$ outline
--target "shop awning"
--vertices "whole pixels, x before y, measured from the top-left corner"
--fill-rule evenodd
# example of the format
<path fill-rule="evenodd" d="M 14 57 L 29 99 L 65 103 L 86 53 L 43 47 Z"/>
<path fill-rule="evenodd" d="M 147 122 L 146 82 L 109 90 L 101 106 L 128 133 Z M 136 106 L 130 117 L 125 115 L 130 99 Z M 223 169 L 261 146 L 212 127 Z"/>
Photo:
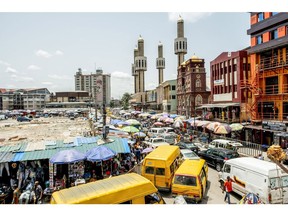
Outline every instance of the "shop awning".
<path fill-rule="evenodd" d="M 0 152 L 0 163 L 2 163 L 9 162 L 13 159 L 14 155 L 12 152 Z"/>
<path fill-rule="evenodd" d="M 216 108 L 214 107 L 220 108 L 224 108 L 234 106 L 240 106 L 240 103 L 219 103 L 217 104 L 204 104 L 201 106 L 196 108 L 196 109 L 209 108 Z"/>
<path fill-rule="evenodd" d="M 276 133 L 276 132 L 279 133 L 279 131 L 275 131 L 268 129 L 262 128 L 262 125 L 246 125 L 245 127 L 244 125 L 244 130 L 246 128 L 258 130 L 266 131 Z"/>

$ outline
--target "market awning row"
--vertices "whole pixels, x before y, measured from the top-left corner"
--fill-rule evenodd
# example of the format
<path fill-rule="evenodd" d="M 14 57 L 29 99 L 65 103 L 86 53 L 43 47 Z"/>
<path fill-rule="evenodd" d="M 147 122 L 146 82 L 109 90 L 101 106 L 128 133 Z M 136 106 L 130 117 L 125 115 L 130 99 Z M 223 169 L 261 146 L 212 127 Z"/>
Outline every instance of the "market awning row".
<path fill-rule="evenodd" d="M 96 143 L 81 144 L 83 145 L 76 146 L 73 144 L 74 145 L 70 147 L 67 145 L 59 145 L 62 146 L 61 148 L 53 149 L 37 150 L 33 151 L 13 152 L 0 152 L 0 163 L 6 162 L 27 161 L 33 160 L 50 159 L 53 155 L 62 150 L 70 149 L 74 149 L 84 153 L 97 146 L 99 145 L 95 142 Z M 113 141 L 112 143 L 102 144 L 105 146 L 109 148 L 117 153 L 131 153 L 128 143 L 128 140 L 124 138 L 112 137 L 111 137 Z M 99 137 L 97 137 L 98 141 Z M 57 141 L 58 143 L 59 144 L 59 141 Z"/>
<path fill-rule="evenodd" d="M 216 108 L 214 107 L 219 108 L 224 108 L 232 106 L 240 106 L 240 103 L 219 103 L 217 104 L 204 104 L 201 106 L 196 108 L 196 109 L 209 108 Z"/>
<path fill-rule="evenodd" d="M 0 152 L 0 163 L 2 163 L 9 162 L 13 159 L 14 155 L 12 152 Z"/>

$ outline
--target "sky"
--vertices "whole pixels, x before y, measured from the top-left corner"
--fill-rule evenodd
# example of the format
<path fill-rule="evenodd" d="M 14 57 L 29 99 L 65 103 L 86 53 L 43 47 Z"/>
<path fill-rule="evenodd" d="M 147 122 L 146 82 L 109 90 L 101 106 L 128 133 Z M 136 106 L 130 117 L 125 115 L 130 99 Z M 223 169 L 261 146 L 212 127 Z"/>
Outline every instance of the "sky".
<path fill-rule="evenodd" d="M 130 66 L 133 62 L 134 49 L 137 45 L 140 34 L 144 40 L 144 54 L 147 58 L 147 70 L 145 74 L 145 90 L 154 89 L 158 84 L 158 71 L 156 67 L 156 59 L 158 55 L 158 45 L 160 41 L 163 45 L 163 53 L 166 63 L 164 71 L 164 80 L 176 79 L 177 59 L 174 53 L 174 40 L 177 35 L 177 20 L 180 14 L 184 20 L 184 34 L 187 39 L 188 47 L 185 60 L 194 55 L 205 59 L 205 65 L 208 79 L 210 75 L 210 62 L 223 52 L 230 51 L 236 51 L 248 47 L 250 39 L 247 33 L 250 23 L 250 14 L 246 12 L 197 12 L 187 13 L 175 12 L 171 13 L 163 12 L 143 12 L 139 13 L 131 12 L 62 12 L 58 13 L 48 12 L 27 13 L 13 12 L 1 13 L 0 14 L 0 25 L 3 30 L 0 33 L 0 88 L 38 88 L 46 87 L 50 92 L 61 91 L 75 91 L 75 86 L 74 76 L 80 67 L 84 74 L 95 73 L 97 68 L 102 68 L 103 72 L 111 75 L 111 85 L 112 97 L 120 99 L 125 92 L 134 93 L 134 84 Z"/>
<path fill-rule="evenodd" d="M 144 54 L 147 58 L 147 70 L 145 74 L 145 90 L 150 90 L 158 86 L 158 71 L 156 67 L 156 60 L 158 53 L 158 45 L 160 41 L 163 45 L 163 53 L 166 63 L 164 71 L 164 80 L 176 79 L 177 67 L 177 58 L 174 52 L 174 40 L 177 35 L 177 20 L 180 14 L 184 20 L 184 33 L 188 43 L 188 48 L 185 61 L 194 55 L 205 59 L 205 65 L 207 76 L 207 85 L 210 86 L 210 62 L 223 52 L 236 51 L 246 48 L 250 45 L 250 38 L 246 31 L 250 28 L 250 15 L 248 11 L 278 11 L 284 8 L 288 8 L 288 1 L 280 0 L 274 0 L 273 4 L 268 0 L 244 0 L 231 2 L 230 0 L 213 0 L 189 1 L 184 0 L 170 1 L 160 0 L 154 1 L 148 0 L 144 2 L 137 0 L 109 0 L 103 1 L 93 0 L 63 0 L 59 1 L 53 0 L 24 0 L 0 0 L 0 88 L 41 88 L 46 87 L 50 92 L 65 91 L 75 91 L 75 85 L 74 76 L 80 67 L 84 74 L 95 73 L 96 69 L 101 68 L 105 74 L 111 74 L 111 89 L 113 98 L 121 98 L 125 92 L 133 93 L 134 89 L 133 77 L 131 73 L 134 51 L 140 35 L 144 40 Z"/>

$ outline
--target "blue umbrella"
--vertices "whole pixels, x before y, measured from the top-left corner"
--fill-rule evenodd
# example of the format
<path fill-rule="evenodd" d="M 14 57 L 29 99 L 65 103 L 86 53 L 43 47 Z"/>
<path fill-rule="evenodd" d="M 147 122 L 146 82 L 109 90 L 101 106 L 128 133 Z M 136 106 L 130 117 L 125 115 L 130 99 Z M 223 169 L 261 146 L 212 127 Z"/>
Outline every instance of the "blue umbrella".
<path fill-rule="evenodd" d="M 94 148 L 93 148 L 86 152 L 87 160 L 90 161 L 95 162 L 108 160 L 112 158 L 116 155 L 116 152 L 115 152 L 109 148 L 105 146 L 98 146 Z"/>
<path fill-rule="evenodd" d="M 142 132 L 137 132 L 133 134 L 133 136 L 144 137 L 146 137 L 146 134 Z"/>
<path fill-rule="evenodd" d="M 57 164 L 65 164 L 74 163 L 80 161 L 87 159 L 86 158 L 85 154 L 82 153 L 74 149 L 71 149 L 67 150 L 63 150 L 58 152 L 50 158 L 50 163 Z"/>
<path fill-rule="evenodd" d="M 175 118 L 179 115 L 176 114 L 170 114 L 170 118 Z"/>
<path fill-rule="evenodd" d="M 244 195 L 240 201 L 240 204 L 257 204 L 262 203 L 262 202 L 258 195 L 257 195 L 253 193 L 246 193 L 248 194 Z"/>

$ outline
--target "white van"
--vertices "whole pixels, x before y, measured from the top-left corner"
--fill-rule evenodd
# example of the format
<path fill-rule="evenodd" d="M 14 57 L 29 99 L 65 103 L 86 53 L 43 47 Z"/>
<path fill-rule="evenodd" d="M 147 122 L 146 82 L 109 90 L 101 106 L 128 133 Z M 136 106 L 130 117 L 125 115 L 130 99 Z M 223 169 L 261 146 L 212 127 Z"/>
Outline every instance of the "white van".
<path fill-rule="evenodd" d="M 169 133 L 165 133 L 158 135 L 163 138 L 165 142 L 167 142 L 171 145 L 175 144 L 175 136 Z"/>
<path fill-rule="evenodd" d="M 165 133 L 165 130 L 162 128 L 150 128 L 148 132 L 148 133 L 151 137 L 152 135 L 159 136 L 161 134 Z"/>
<path fill-rule="evenodd" d="M 165 133 L 175 132 L 174 131 L 174 129 L 170 127 L 162 127 L 163 130 L 164 128 Z"/>
<path fill-rule="evenodd" d="M 229 140 L 221 139 L 216 139 L 214 140 L 213 141 L 209 143 L 208 148 L 222 148 L 231 149 L 235 151 L 239 150 L 237 149 L 244 146 L 241 143 Z"/>
<path fill-rule="evenodd" d="M 281 168 L 274 163 L 253 158 L 249 157 L 243 157 L 227 160 L 223 166 L 222 170 L 219 174 L 219 181 L 222 188 L 224 183 L 228 175 L 233 180 L 232 185 L 232 190 L 239 195 L 243 196 L 249 192 L 257 194 L 264 203 L 269 203 L 273 204 L 280 203 L 288 204 L 288 174 L 284 172 Z"/>

